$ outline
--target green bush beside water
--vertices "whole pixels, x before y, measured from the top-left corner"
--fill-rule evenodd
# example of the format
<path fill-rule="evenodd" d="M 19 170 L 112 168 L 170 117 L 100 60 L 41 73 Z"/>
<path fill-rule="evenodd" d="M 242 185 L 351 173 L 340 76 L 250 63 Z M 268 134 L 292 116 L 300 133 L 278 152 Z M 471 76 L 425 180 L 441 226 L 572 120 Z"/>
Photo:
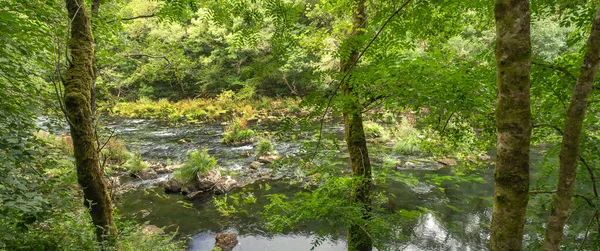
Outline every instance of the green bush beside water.
<path fill-rule="evenodd" d="M 192 181 L 198 174 L 202 175 L 206 175 L 213 169 L 217 167 L 217 161 L 214 157 L 209 155 L 207 149 L 203 149 L 189 153 L 188 157 L 183 166 L 178 169 L 174 172 L 174 177 L 181 182 L 186 183 Z"/>

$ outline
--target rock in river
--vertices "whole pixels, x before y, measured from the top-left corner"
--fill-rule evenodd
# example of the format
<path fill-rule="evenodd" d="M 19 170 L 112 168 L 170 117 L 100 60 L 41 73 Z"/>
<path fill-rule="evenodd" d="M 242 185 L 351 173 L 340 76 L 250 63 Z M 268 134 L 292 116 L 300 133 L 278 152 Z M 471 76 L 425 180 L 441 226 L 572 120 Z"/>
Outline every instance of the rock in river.
<path fill-rule="evenodd" d="M 455 159 L 449 158 L 441 158 L 443 159 L 438 159 L 437 162 L 447 166 L 453 166 L 457 165 L 457 161 Z"/>
<path fill-rule="evenodd" d="M 164 184 L 165 188 L 165 193 L 180 193 L 182 189 L 182 184 L 177 179 L 173 178 L 171 178 Z"/>
<path fill-rule="evenodd" d="M 263 163 L 272 163 L 281 158 L 281 156 L 277 154 L 272 153 L 268 153 L 268 154 L 261 156 L 258 158 L 258 162 Z"/>
<path fill-rule="evenodd" d="M 145 168 L 141 170 L 140 170 L 137 175 L 139 178 L 145 180 L 154 179 L 158 177 L 158 174 L 153 170 L 155 169 L 149 168 Z"/>
<path fill-rule="evenodd" d="M 214 185 L 213 192 L 217 194 L 223 194 L 229 192 L 230 190 L 238 185 L 237 181 L 233 179 L 229 176 L 225 177 L 223 177 Z"/>
<path fill-rule="evenodd" d="M 227 251 L 232 251 L 233 249 L 238 243 L 237 235 L 236 234 L 228 233 L 220 233 L 216 235 L 216 242 L 215 247 L 218 247 L 222 249 L 220 250 Z"/>
<path fill-rule="evenodd" d="M 261 163 L 257 161 L 253 161 L 250 165 L 251 168 L 254 169 L 258 169 L 261 165 Z"/>

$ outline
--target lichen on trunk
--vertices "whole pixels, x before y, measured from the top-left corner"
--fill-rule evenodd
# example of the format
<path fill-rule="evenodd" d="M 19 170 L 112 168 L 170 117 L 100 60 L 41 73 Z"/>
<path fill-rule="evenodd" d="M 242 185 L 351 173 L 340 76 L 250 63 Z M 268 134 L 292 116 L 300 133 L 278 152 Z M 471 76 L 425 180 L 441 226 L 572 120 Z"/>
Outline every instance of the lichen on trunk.
<path fill-rule="evenodd" d="M 530 93 L 531 48 L 530 35 L 530 19 L 529 0 L 495 0 L 496 33 L 496 46 L 495 50 L 497 79 L 496 123 L 497 129 L 497 158 L 495 170 L 494 206 L 493 207 L 490 246 L 492 251 L 521 250 L 529 188 L 529 163 L 531 130 Z"/>
<path fill-rule="evenodd" d="M 587 42 L 587 48 L 576 85 L 573 91 L 566 117 L 560 155 L 560 167 L 557 188 L 553 198 L 551 214 L 548 219 L 545 238 L 543 246 L 543 250 L 552 251 L 560 249 L 560 242 L 563 236 L 563 230 L 568 214 L 568 210 L 573 193 L 579 156 L 580 139 L 587 106 L 587 102 L 592 91 L 593 85 L 600 63 L 600 6 L 599 4 L 592 26 L 590 35 Z"/>
<path fill-rule="evenodd" d="M 92 121 L 91 91 L 93 76 L 92 60 L 94 51 L 94 42 L 89 18 L 85 6 L 85 0 L 65 0 L 69 18 L 71 22 L 70 27 L 71 37 L 68 43 L 68 47 L 70 55 L 69 66 L 63 83 L 64 87 L 64 100 L 66 116 L 68 120 L 73 141 L 74 153 L 77 171 L 78 183 L 82 186 L 84 197 L 84 205 L 89 209 L 92 220 L 96 228 L 97 241 L 111 243 L 116 240 L 117 234 L 112 215 L 112 203 L 103 177 L 103 173 L 99 166 L 95 132 Z"/>

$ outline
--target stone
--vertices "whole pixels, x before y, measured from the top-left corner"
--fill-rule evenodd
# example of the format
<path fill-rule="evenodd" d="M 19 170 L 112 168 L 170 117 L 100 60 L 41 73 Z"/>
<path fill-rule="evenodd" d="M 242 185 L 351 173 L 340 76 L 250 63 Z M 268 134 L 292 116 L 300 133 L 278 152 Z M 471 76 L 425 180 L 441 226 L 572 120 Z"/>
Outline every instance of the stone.
<path fill-rule="evenodd" d="M 205 190 L 203 191 L 211 190 L 215 185 L 221 179 L 221 175 L 219 170 L 215 168 L 210 171 L 209 172 L 206 176 L 202 177 L 199 176 L 201 175 L 197 175 L 198 182 L 198 186 L 199 190 Z"/>
<path fill-rule="evenodd" d="M 216 194 L 224 194 L 230 191 L 230 190 L 238 185 L 238 182 L 234 179 L 233 179 L 229 176 L 225 177 L 223 177 L 217 182 L 216 182 L 213 188 L 213 192 Z"/>
<path fill-rule="evenodd" d="M 261 165 L 261 163 L 257 161 L 255 161 L 251 163 L 250 166 L 252 169 L 258 169 Z"/>
<path fill-rule="evenodd" d="M 402 168 L 415 168 L 418 166 L 414 163 L 412 162 L 408 162 L 408 161 L 403 164 L 399 166 Z"/>
<path fill-rule="evenodd" d="M 188 199 L 192 200 L 201 198 L 202 197 L 207 194 L 203 191 L 199 190 L 198 191 L 192 192 L 186 195 Z"/>
<path fill-rule="evenodd" d="M 139 211 L 135 214 L 136 219 L 137 218 L 138 218 L 142 219 L 146 217 L 150 214 L 150 211 L 148 210 L 143 209 Z"/>
<path fill-rule="evenodd" d="M 137 175 L 139 178 L 144 180 L 155 179 L 159 176 L 158 175 L 152 168 L 145 168 L 141 170 L 140 170 Z"/>
<path fill-rule="evenodd" d="M 443 159 L 438 159 L 437 162 L 447 166 L 453 166 L 457 165 L 457 161 L 455 159 L 449 158 L 441 158 Z"/>
<path fill-rule="evenodd" d="M 183 165 L 181 164 L 177 165 L 168 165 L 155 169 L 156 173 L 159 174 L 171 173 L 175 171 L 174 170 L 181 167 Z"/>
<path fill-rule="evenodd" d="M 488 155 L 483 155 L 479 156 L 479 159 L 482 161 L 487 161 L 491 159 L 492 158 Z"/>
<path fill-rule="evenodd" d="M 215 239 L 216 241 L 215 247 L 219 247 L 223 251 L 232 251 L 235 246 L 239 243 L 237 237 L 239 237 L 235 234 L 231 233 L 221 233 L 217 234 Z"/>
<path fill-rule="evenodd" d="M 155 225 L 147 225 L 142 229 L 142 233 L 147 236 L 152 236 L 157 235 L 164 234 L 164 231 L 160 228 Z"/>
<path fill-rule="evenodd" d="M 477 159 L 474 157 L 469 155 L 469 156 L 466 157 L 467 161 L 468 159 L 469 161 L 475 163 L 473 162 L 477 162 Z"/>
<path fill-rule="evenodd" d="M 281 158 L 281 156 L 277 154 L 272 153 L 268 153 L 268 154 L 261 156 L 258 158 L 258 162 L 263 163 L 272 163 Z"/>
<path fill-rule="evenodd" d="M 173 178 L 170 178 L 166 183 L 164 187 L 165 187 L 165 193 L 169 194 L 170 193 L 180 193 L 182 189 L 182 184 L 177 179 Z"/>
<path fill-rule="evenodd" d="M 112 176 L 114 177 L 109 177 L 105 179 L 107 186 L 108 189 L 111 190 L 118 190 L 121 185 L 119 178 L 120 177 L 116 177 Z"/>

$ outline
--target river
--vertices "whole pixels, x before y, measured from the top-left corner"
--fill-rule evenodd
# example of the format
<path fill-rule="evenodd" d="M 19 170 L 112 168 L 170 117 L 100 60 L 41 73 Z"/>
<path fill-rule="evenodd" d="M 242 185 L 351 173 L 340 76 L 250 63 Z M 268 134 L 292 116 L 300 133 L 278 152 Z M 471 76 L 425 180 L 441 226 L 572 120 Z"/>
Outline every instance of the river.
<path fill-rule="evenodd" d="M 178 231 L 179 236 L 190 236 L 189 250 L 211 250 L 216 233 L 231 232 L 239 234 L 240 243 L 234 250 L 256 251 L 261 250 L 310 250 L 317 237 L 316 233 L 326 233 L 324 241 L 313 250 L 346 250 L 345 236 L 341 235 L 339 229 L 330 229 L 327 224 L 310 223 L 299 226 L 294 230 L 281 233 L 272 233 L 266 230 L 261 222 L 261 213 L 265 205 L 269 203 L 268 195 L 273 193 L 284 194 L 291 197 L 303 188 L 287 179 L 275 176 L 276 180 L 267 181 L 269 189 L 265 189 L 265 182 L 258 182 L 234 191 L 230 196 L 251 191 L 257 199 L 255 203 L 242 206 L 245 212 L 224 216 L 218 211 L 211 196 L 191 202 L 181 195 L 166 195 L 161 188 L 152 188 L 152 181 L 142 184 L 136 189 L 125 193 L 117 202 L 118 210 L 123 217 L 163 227 L 168 231 Z M 469 179 L 452 179 L 454 173 L 451 168 L 429 170 L 402 170 L 416 178 L 418 182 L 408 185 L 404 182 L 390 181 L 386 189 L 387 193 L 392 195 L 386 206 L 390 211 L 427 209 L 402 233 L 408 237 L 405 242 L 397 244 L 397 250 L 483 250 L 487 248 L 489 225 L 491 214 L 491 197 L 493 188 L 491 168 L 484 168 L 468 177 L 483 177 L 476 181 Z M 231 171 L 246 171 L 254 158 L 246 156 L 253 151 L 254 145 L 235 147 L 225 146 L 220 142 L 224 126 L 212 124 L 173 126 L 150 120 L 136 119 L 111 119 L 103 121 L 105 125 L 116 132 L 117 137 L 125 141 L 129 149 L 142 155 L 145 160 L 175 162 L 184 160 L 187 153 L 203 147 L 208 148 L 210 154 L 217 158 L 219 166 Z M 300 143 L 275 141 L 275 149 L 283 155 L 293 156 L 299 153 Z M 384 148 L 372 152 L 375 168 L 381 168 L 382 155 L 389 155 Z M 342 129 L 341 125 L 326 126 L 325 134 L 341 136 Z M 450 177 L 436 186 L 431 184 L 434 177 Z M 258 132 L 265 129 L 254 125 Z M 221 200 L 224 195 L 214 195 Z M 339 159 L 346 159 L 341 152 Z"/>

